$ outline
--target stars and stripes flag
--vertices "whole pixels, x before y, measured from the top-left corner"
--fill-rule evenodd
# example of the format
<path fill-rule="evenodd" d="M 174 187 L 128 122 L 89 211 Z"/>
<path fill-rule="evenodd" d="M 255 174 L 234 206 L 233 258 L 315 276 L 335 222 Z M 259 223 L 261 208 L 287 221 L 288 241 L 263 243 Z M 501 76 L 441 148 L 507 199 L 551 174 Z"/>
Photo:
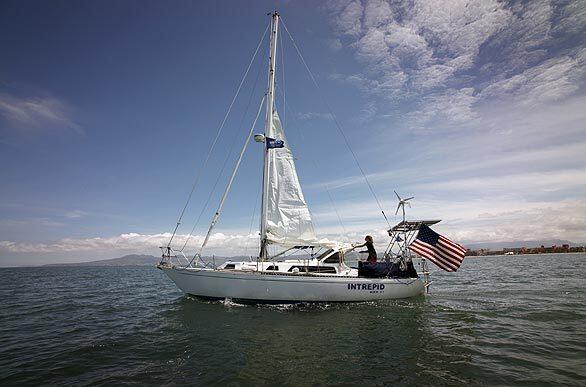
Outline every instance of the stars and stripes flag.
<path fill-rule="evenodd" d="M 428 259 L 442 269 L 451 272 L 457 271 L 463 261 L 466 251 L 464 247 L 438 234 L 426 225 L 422 225 L 415 240 L 409 246 L 410 250 Z"/>

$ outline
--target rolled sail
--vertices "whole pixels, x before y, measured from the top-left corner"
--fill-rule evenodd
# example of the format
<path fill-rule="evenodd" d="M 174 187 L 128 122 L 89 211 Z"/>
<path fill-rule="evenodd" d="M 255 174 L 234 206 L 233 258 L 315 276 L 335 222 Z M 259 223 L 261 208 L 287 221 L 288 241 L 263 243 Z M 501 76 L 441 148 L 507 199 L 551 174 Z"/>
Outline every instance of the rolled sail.
<path fill-rule="evenodd" d="M 266 143 L 268 154 L 268 183 L 266 219 L 267 223 L 267 242 L 288 246 L 305 245 L 318 245 L 319 243 L 316 237 L 310 213 L 301 188 L 297 174 L 292 153 L 286 140 L 279 116 L 275 108 L 269 132 L 266 136 Z"/>

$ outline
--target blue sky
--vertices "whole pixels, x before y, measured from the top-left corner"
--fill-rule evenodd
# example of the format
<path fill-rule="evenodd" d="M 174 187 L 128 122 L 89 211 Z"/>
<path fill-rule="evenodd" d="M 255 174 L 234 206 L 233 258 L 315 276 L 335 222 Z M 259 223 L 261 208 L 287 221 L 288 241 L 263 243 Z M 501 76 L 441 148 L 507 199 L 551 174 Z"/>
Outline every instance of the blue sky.
<path fill-rule="evenodd" d="M 168 236 L 241 77 L 268 22 L 267 12 L 277 7 L 316 76 L 324 96 L 341 123 L 388 214 L 394 211 L 393 189 L 415 198 L 410 216 L 444 219 L 437 229 L 463 243 L 559 238 L 586 243 L 586 137 L 585 48 L 586 6 L 584 2 L 413 1 L 403 4 L 374 1 L 204 2 L 78 2 L 4 1 L 0 6 L 0 182 L 0 265 L 32 264 L 105 258 L 133 252 L 154 254 Z M 333 239 L 359 240 L 364 232 L 372 233 L 383 247 L 385 223 L 317 90 L 313 87 L 286 34 L 281 35 L 277 105 L 297 160 L 297 167 L 319 234 Z M 188 246 L 193 250 L 201 240 L 266 87 L 267 47 L 265 40 L 254 63 L 184 219 L 179 241 L 189 232 L 203 207 L 203 216 Z M 219 254 L 253 253 L 256 238 L 261 151 L 257 144 L 251 144 L 208 252 Z M 209 206 L 203 206 L 219 175 L 219 182 Z"/>

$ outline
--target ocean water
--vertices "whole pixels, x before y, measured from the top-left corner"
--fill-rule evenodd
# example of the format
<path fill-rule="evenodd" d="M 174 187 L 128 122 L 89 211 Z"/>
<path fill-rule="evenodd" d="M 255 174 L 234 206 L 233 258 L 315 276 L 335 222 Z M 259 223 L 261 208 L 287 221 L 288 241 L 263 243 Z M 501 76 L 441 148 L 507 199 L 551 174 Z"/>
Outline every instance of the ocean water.
<path fill-rule="evenodd" d="M 287 306 L 247 306 L 226 302 L 206 302 L 183 295 L 162 272 L 153 267 L 59 267 L 0 269 L 0 385 L 169 384 L 219 384 L 246 385 L 269 384 L 307 385 L 312 384 L 472 385 L 586 385 L 586 254 L 533 256 L 468 258 L 458 273 L 434 272 L 431 294 L 414 299 L 377 303 Z"/>

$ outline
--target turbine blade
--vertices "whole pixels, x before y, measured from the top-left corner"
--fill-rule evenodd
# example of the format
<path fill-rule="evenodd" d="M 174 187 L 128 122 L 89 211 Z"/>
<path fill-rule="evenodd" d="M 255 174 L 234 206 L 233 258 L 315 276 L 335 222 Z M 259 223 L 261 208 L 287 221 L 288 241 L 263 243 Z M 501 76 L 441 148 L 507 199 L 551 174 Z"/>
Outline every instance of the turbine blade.
<path fill-rule="evenodd" d="M 397 208 L 395 212 L 395 215 L 397 215 L 399 210 L 401 206 L 401 203 L 399 203 L 399 206 L 398 204 Z"/>
<path fill-rule="evenodd" d="M 403 200 L 407 201 L 413 199 L 414 199 L 414 197 L 410 197 L 406 199 Z"/>
<path fill-rule="evenodd" d="M 395 194 L 400 201 L 401 199 L 401 198 L 395 190 L 394 192 Z"/>

